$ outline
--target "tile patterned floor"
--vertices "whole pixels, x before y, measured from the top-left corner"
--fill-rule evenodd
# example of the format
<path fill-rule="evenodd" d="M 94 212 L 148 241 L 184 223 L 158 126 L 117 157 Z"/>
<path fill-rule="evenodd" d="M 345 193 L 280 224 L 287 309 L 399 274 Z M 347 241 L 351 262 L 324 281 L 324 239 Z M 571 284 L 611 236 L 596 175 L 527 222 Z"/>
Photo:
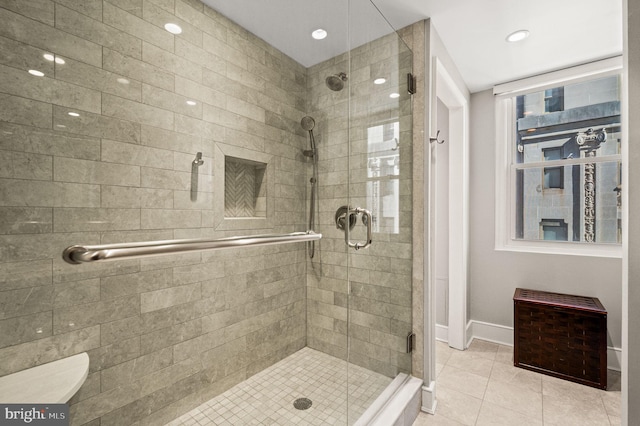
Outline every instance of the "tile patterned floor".
<path fill-rule="evenodd" d="M 620 425 L 620 407 L 621 401 L 620 374 L 610 370 L 608 380 L 608 392 L 513 367 L 512 348 L 475 339 L 467 351 L 459 351 L 449 348 L 447 344 L 438 341 L 436 351 L 437 383 L 438 404 L 435 415 L 421 413 L 413 426 L 457 426 L 461 425 L 478 426 L 592 426 Z"/>
<path fill-rule="evenodd" d="M 348 370 L 349 384 L 349 409 L 348 416 L 345 395 L 347 391 L 347 362 L 309 348 L 304 348 L 297 352 L 230 389 L 224 393 L 164 426 L 233 425 L 346 425 L 348 417 L 349 424 L 353 424 L 365 410 L 393 379 L 351 364 Z M 312 399 L 312 406 L 306 410 L 298 410 L 293 407 L 293 401 L 301 397 Z"/>

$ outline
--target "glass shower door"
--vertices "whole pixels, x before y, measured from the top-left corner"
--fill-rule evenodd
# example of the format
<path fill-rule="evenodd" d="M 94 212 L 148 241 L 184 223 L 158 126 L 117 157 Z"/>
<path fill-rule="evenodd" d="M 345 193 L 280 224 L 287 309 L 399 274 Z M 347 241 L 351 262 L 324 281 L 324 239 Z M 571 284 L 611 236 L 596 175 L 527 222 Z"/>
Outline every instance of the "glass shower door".
<path fill-rule="evenodd" d="M 350 33 L 349 106 L 348 204 L 357 217 L 355 227 L 347 234 L 350 242 L 347 256 L 348 286 L 348 357 L 349 377 L 348 392 L 349 424 L 353 424 L 395 378 L 402 379 L 399 373 L 411 374 L 411 354 L 407 352 L 407 339 L 412 329 L 412 246 L 411 153 L 412 133 L 411 96 L 408 92 L 407 79 L 412 70 L 412 52 L 369 0 L 351 0 L 349 18 Z"/>

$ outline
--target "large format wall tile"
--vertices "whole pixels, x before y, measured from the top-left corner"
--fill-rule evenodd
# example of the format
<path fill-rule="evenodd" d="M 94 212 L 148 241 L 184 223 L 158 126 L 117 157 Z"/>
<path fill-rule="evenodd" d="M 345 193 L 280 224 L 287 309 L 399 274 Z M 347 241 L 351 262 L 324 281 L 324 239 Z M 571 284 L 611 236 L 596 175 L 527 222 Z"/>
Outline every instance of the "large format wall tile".
<path fill-rule="evenodd" d="M 174 116 L 172 112 L 162 109 L 127 100 L 109 95 L 103 95 L 102 104 L 102 114 L 120 119 L 127 120 L 171 130 L 174 128 Z"/>
<path fill-rule="evenodd" d="M 87 161 L 83 160 L 63 158 L 56 157 L 54 160 L 54 180 L 61 182 L 70 182 L 117 185 L 128 186 L 140 186 L 140 168 L 136 166 L 123 165 L 119 164 Z"/>
<path fill-rule="evenodd" d="M 34 21 L 23 16 L 9 11 L 5 9 L 0 9 L 0 21 L 6 24 L 0 27 L 0 35 L 23 43 L 43 49 L 45 51 L 68 57 L 97 66 L 101 66 L 102 47 L 98 44 L 93 43 L 82 37 L 78 37 L 44 24 Z"/>
<path fill-rule="evenodd" d="M 115 50 L 103 48 L 103 68 L 114 73 L 122 74 L 126 77 L 169 90 L 174 86 L 174 75 L 148 63 L 123 54 Z"/>
<path fill-rule="evenodd" d="M 52 105 L 38 101 L 10 95 L 11 94 L 0 93 L 0 120 L 18 124 L 21 124 L 49 129 L 52 125 L 51 113 L 52 109 Z"/>
<path fill-rule="evenodd" d="M 19 96 L 54 104 L 78 109 L 95 113 L 99 113 L 101 108 L 101 99 L 99 91 L 89 89 L 73 84 L 51 78 L 52 76 L 37 77 L 32 75 L 27 72 L 10 67 L 0 66 L 0 91 Z"/>
<path fill-rule="evenodd" d="M 90 18 L 65 7 L 57 5 L 56 28 L 60 29 L 101 46 L 107 47 L 121 52 L 126 55 L 140 59 L 141 55 L 141 40 L 128 34 L 122 32 L 111 26 Z"/>
<path fill-rule="evenodd" d="M 63 134 L 48 130 L 13 124 L 6 122 L 0 122 L 0 149 L 25 153 L 31 153 L 65 157 L 77 158 L 89 160 L 100 160 L 100 141 L 94 138 Z"/>
<path fill-rule="evenodd" d="M 7 206 L 63 207 L 99 207 L 100 203 L 100 186 L 96 185 L 73 184 L 69 183 L 36 181 L 32 180 L 0 179 L 0 205 Z"/>
<path fill-rule="evenodd" d="M 99 138 L 106 135 L 109 139 L 133 143 L 140 142 L 141 124 L 98 114 L 92 114 L 87 112 L 83 112 L 78 116 L 72 116 L 68 114 L 76 110 L 55 106 L 53 112 L 54 130 L 61 132 L 95 137 Z"/>

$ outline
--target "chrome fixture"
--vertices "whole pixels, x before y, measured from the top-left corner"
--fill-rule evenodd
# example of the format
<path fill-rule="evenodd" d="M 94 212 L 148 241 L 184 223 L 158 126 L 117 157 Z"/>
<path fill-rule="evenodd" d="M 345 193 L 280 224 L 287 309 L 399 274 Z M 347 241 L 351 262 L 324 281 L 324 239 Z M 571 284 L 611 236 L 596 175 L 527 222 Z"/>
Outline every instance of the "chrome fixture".
<path fill-rule="evenodd" d="M 348 206 L 342 206 L 337 209 L 334 218 L 335 223 L 336 221 L 336 228 L 340 230 L 345 231 L 345 226 L 347 214 L 351 208 Z M 349 215 L 349 230 L 352 230 L 355 226 L 357 222 L 357 216 L 354 212 Z"/>
<path fill-rule="evenodd" d="M 304 150 L 303 153 L 306 156 L 312 158 L 316 155 L 316 150 L 315 139 L 313 134 L 313 130 L 315 126 L 315 120 L 309 116 L 304 116 L 301 121 L 301 126 L 304 130 L 309 132 L 310 145 L 311 149 L 309 150 Z"/>
<path fill-rule="evenodd" d="M 333 91 L 341 91 L 344 87 L 344 82 L 348 81 L 347 73 L 341 72 L 327 77 L 325 81 L 328 88 Z"/>
<path fill-rule="evenodd" d="M 408 94 L 412 95 L 416 93 L 417 91 L 417 80 L 415 76 L 411 73 L 407 73 L 407 90 Z"/>
<path fill-rule="evenodd" d="M 196 157 L 193 161 L 192 164 L 195 166 L 199 166 L 203 165 L 204 161 L 203 159 L 202 161 L 202 152 L 197 152 Z"/>
<path fill-rule="evenodd" d="M 215 239 L 195 239 L 167 240 L 83 246 L 77 245 L 67 247 L 63 252 L 62 257 L 67 263 L 75 264 L 125 259 L 142 258 L 161 255 L 199 251 L 210 250 L 291 243 L 320 240 L 322 235 L 310 231 L 308 232 L 297 232 L 286 234 L 266 234 Z"/>
<path fill-rule="evenodd" d="M 191 201 L 197 201 L 198 187 L 198 168 L 203 165 L 204 161 L 202 158 L 202 152 L 197 152 L 196 157 L 192 162 L 191 171 L 191 180 L 190 197 Z"/>
<path fill-rule="evenodd" d="M 310 231 L 314 231 L 315 213 L 315 188 L 317 181 L 317 156 L 315 140 L 313 132 L 315 125 L 315 120 L 310 116 L 304 116 L 301 121 L 301 126 L 303 130 L 308 131 L 311 149 L 303 151 L 303 155 L 312 159 L 313 163 L 312 176 L 310 179 L 311 188 L 310 195 L 310 205 L 308 229 Z M 311 240 L 308 244 L 309 257 L 313 259 L 315 252 L 315 242 Z"/>
<path fill-rule="evenodd" d="M 372 216 L 370 211 L 359 207 L 353 208 L 349 206 L 340 206 L 335 215 L 336 227 L 345 232 L 345 242 L 347 246 L 355 249 L 356 250 L 367 248 L 372 244 Z M 357 215 L 362 214 L 362 220 L 367 229 L 367 235 L 365 243 L 359 242 L 351 242 L 349 232 L 354 228 L 357 221 Z M 347 225 L 347 218 L 348 216 L 348 227 Z"/>

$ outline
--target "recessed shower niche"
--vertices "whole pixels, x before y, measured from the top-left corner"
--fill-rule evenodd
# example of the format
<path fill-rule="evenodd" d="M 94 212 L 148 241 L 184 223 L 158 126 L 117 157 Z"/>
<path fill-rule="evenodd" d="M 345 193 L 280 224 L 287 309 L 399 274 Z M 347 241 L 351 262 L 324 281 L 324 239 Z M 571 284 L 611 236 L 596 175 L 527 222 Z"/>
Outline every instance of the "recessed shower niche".
<path fill-rule="evenodd" d="M 221 144 L 217 144 L 215 155 L 214 189 L 215 197 L 215 216 L 218 222 L 216 228 L 222 230 L 229 230 L 267 228 L 272 227 L 272 221 L 274 206 L 273 166 L 270 155 L 242 148 Z"/>
<path fill-rule="evenodd" d="M 266 173 L 267 164 L 233 157 L 225 156 L 225 218 L 237 218 L 266 217 L 266 182 L 267 178 Z"/>

